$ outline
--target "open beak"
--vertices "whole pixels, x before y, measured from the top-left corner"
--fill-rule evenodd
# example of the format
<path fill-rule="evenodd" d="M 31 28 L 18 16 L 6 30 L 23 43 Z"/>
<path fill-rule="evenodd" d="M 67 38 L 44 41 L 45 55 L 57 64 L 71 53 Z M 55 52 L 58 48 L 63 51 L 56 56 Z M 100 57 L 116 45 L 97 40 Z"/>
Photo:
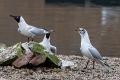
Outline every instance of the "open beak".
<path fill-rule="evenodd" d="M 78 30 L 74 30 L 76 31 L 80 31 L 79 28 L 77 26 Z"/>

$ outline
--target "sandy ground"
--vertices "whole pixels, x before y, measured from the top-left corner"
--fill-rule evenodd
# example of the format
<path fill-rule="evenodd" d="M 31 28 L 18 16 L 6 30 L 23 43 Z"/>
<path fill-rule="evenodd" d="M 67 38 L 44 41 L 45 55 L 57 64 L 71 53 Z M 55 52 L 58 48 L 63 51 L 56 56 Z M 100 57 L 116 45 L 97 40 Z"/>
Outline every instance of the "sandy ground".
<path fill-rule="evenodd" d="M 89 64 L 88 69 L 82 69 L 85 67 L 86 63 L 87 60 L 84 57 L 71 55 L 68 56 L 64 55 L 59 55 L 57 56 L 65 60 L 69 60 L 74 62 L 74 63 L 78 65 L 78 67 L 74 69 L 72 69 L 68 68 L 64 70 L 59 68 L 55 68 L 39 67 L 34 67 L 30 69 L 26 68 L 17 69 L 12 66 L 0 66 L 0 78 L 1 76 L 0 80 L 120 80 L 120 58 L 110 57 L 104 57 L 104 60 L 113 68 L 115 69 L 113 70 L 106 70 L 102 69 L 102 68 L 99 63 L 98 65 L 96 62 L 95 67 L 95 69 L 92 69 L 92 60 Z"/>

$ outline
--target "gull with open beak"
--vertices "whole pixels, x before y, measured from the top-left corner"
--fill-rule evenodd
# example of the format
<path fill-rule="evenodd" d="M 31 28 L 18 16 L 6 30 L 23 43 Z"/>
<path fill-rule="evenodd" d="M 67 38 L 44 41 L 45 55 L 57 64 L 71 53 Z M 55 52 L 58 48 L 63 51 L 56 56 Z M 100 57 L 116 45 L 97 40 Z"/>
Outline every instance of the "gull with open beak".
<path fill-rule="evenodd" d="M 101 64 L 103 68 L 108 69 L 109 68 L 114 69 L 110 67 L 103 59 L 97 49 L 93 46 L 92 45 L 90 41 L 89 36 L 87 30 L 83 28 L 78 28 L 77 26 L 78 30 L 75 31 L 78 31 L 79 35 L 80 33 L 81 39 L 81 49 L 80 47 L 81 52 L 83 55 L 84 56 L 92 60 L 93 60 L 93 68 L 94 70 L 94 65 L 95 61 Z M 85 69 L 86 69 L 90 60 L 89 61 L 88 59 L 87 64 L 85 67 Z"/>

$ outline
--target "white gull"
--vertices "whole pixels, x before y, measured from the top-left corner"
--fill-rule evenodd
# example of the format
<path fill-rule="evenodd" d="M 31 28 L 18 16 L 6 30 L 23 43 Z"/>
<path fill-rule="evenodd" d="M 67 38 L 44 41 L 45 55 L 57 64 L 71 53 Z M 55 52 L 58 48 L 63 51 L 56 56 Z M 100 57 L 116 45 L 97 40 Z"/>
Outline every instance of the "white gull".
<path fill-rule="evenodd" d="M 80 29 L 75 31 L 78 31 L 79 35 L 80 33 L 81 39 L 81 49 L 80 47 L 81 52 L 83 55 L 84 56 L 92 60 L 93 60 L 93 68 L 94 70 L 94 65 L 95 61 L 101 64 L 103 68 L 108 69 L 109 68 L 114 69 L 110 67 L 103 59 L 97 49 L 93 46 L 92 45 L 90 41 L 89 36 L 87 30 L 86 30 L 83 28 L 77 28 Z M 87 64 L 85 68 L 86 69 L 88 65 L 89 61 L 88 59 Z"/>

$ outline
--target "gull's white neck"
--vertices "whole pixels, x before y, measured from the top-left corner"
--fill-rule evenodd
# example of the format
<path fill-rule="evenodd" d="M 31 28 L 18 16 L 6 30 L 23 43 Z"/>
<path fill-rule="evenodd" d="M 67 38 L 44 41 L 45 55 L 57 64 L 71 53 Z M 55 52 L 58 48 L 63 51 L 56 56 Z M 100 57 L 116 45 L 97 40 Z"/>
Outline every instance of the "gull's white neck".
<path fill-rule="evenodd" d="M 25 21 L 23 17 L 21 15 L 20 20 L 19 24 L 18 22 L 19 27 L 26 27 L 24 26 L 28 25 Z"/>
<path fill-rule="evenodd" d="M 83 35 L 81 35 L 81 43 L 84 42 L 89 43 L 87 44 L 91 44 L 88 33 L 87 32 Z"/>
<path fill-rule="evenodd" d="M 48 38 L 46 38 L 46 35 L 45 35 L 42 42 L 40 44 L 46 45 L 50 45 L 50 37 Z"/>

